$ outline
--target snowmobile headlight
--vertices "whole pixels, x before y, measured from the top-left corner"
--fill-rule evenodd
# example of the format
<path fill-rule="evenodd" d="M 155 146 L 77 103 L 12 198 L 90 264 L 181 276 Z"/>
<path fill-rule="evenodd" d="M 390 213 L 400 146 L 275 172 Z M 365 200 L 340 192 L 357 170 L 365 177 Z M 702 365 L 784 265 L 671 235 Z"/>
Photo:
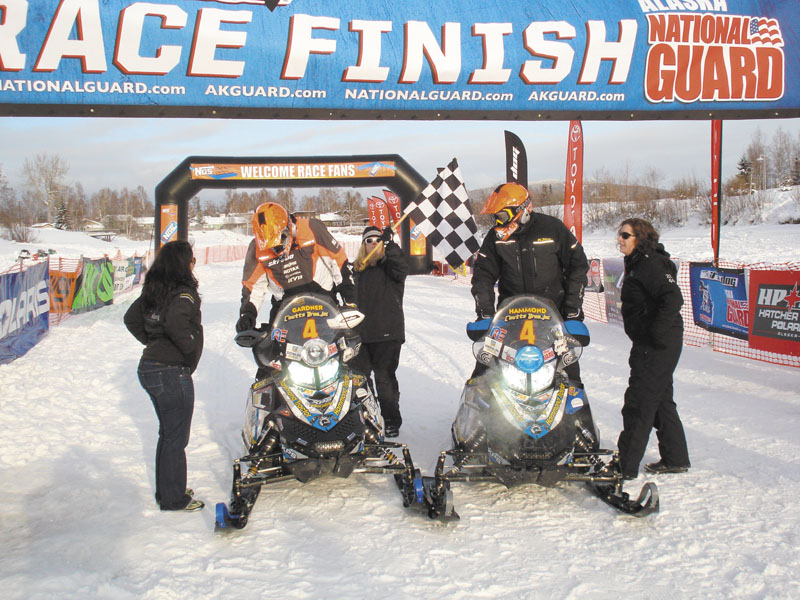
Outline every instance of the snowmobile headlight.
<path fill-rule="evenodd" d="M 334 356 L 329 359 L 315 368 L 307 366 L 301 362 L 293 361 L 289 361 L 287 366 L 290 378 L 294 384 L 310 389 L 320 390 L 337 378 L 339 374 L 339 363 L 338 358 Z"/>
<path fill-rule="evenodd" d="M 553 378 L 555 374 L 555 360 L 543 365 L 536 371 L 532 373 L 527 373 L 519 369 L 514 365 L 500 360 L 501 369 L 506 385 L 513 390 L 530 396 L 538 393 L 552 384 Z"/>
<path fill-rule="evenodd" d="M 545 364 L 535 372 L 530 374 L 530 383 L 529 394 L 533 395 L 538 393 L 550 386 L 552 384 L 556 369 L 556 361 L 552 361 Z"/>
<path fill-rule="evenodd" d="M 515 365 L 500 360 L 501 370 L 506 385 L 517 392 L 527 393 L 527 374 L 520 370 Z"/>
<path fill-rule="evenodd" d="M 313 387 L 315 382 L 315 369 L 296 361 L 289 361 L 287 366 L 290 378 L 295 384 L 307 387 Z"/>
<path fill-rule="evenodd" d="M 301 354 L 301 359 L 308 365 L 312 367 L 316 367 L 324 363 L 328 358 L 329 353 L 328 346 L 322 339 L 316 338 L 304 342 Z"/>
<path fill-rule="evenodd" d="M 318 386 L 323 387 L 339 376 L 339 363 L 336 357 L 332 357 L 317 368 L 317 372 L 319 380 Z"/>

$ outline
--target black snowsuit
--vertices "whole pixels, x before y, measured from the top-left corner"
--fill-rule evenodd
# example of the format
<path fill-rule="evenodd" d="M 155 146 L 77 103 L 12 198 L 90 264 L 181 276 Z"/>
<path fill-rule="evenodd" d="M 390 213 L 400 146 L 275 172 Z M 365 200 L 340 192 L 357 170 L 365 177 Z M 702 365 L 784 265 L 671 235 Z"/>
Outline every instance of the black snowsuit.
<path fill-rule="evenodd" d="M 686 467 L 690 465 L 684 430 L 673 397 L 673 374 L 680 356 L 683 340 L 683 321 L 680 314 L 683 298 L 676 280 L 677 269 L 660 243 L 654 252 L 646 254 L 637 249 L 625 258 L 625 275 L 621 292 L 622 314 L 625 331 L 632 342 L 629 363 L 631 371 L 622 409 L 623 429 L 618 440 L 621 468 L 624 475 L 636 476 L 647 445 L 651 429 L 656 428 L 661 459 L 667 466 Z"/>
<path fill-rule="evenodd" d="M 362 344 L 359 353 L 351 362 L 351 366 L 367 374 L 373 372 L 377 397 L 386 426 L 400 427 L 402 419 L 399 407 L 399 386 L 396 375 L 402 345 L 405 340 L 403 301 L 405 280 L 409 270 L 408 261 L 402 249 L 396 243 L 390 242 L 385 245 L 385 257 L 375 264 L 355 273 L 357 306 L 366 316 L 359 328 Z"/>
<path fill-rule="evenodd" d="M 511 296 L 527 293 L 539 295 L 552 301 L 564 317 L 583 319 L 582 307 L 584 288 L 587 282 L 588 262 L 583 249 L 579 242 L 559 219 L 539 213 L 532 213 L 529 222 L 523 225 L 506 240 L 499 240 L 492 229 L 485 237 L 474 264 L 471 289 L 479 316 L 487 316 L 495 313 L 495 298 L 494 285 L 498 284 L 498 305 Z M 580 384 L 580 370 L 577 362 L 566 368 L 569 377 Z M 480 374 L 481 368 L 477 366 L 473 376 Z"/>

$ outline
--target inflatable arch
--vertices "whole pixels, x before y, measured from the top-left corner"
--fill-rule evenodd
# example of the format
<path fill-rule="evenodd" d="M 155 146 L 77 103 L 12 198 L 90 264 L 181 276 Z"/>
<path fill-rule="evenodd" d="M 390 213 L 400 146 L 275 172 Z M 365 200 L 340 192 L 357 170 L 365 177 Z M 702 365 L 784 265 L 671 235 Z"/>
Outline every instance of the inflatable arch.
<path fill-rule="evenodd" d="M 403 208 L 416 198 L 428 182 L 400 156 L 381 155 L 298 157 L 244 157 L 190 156 L 183 161 L 158 184 L 155 191 L 155 217 L 154 228 L 155 250 L 171 239 L 188 239 L 188 202 L 202 189 L 326 187 L 379 187 L 389 189 L 400 197 Z M 411 243 L 409 220 L 401 222 L 400 232 L 401 244 L 410 257 L 410 269 L 413 274 L 430 273 L 432 262 L 430 244 Z"/>

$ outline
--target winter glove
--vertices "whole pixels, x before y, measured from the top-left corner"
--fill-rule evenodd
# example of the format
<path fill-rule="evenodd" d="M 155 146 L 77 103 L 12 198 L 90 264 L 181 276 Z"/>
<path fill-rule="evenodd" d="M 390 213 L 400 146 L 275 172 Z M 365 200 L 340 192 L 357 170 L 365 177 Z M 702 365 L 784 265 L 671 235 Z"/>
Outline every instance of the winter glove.
<path fill-rule="evenodd" d="M 477 316 L 477 320 L 482 320 L 486 319 L 490 320 L 493 318 L 493 314 L 495 314 L 491 311 L 487 311 L 486 309 L 478 308 L 476 311 Z"/>
<path fill-rule="evenodd" d="M 574 320 L 583 321 L 585 317 L 581 308 L 576 308 L 565 306 L 561 312 L 564 320 Z"/>
<path fill-rule="evenodd" d="M 385 245 L 393 241 L 393 233 L 392 228 L 388 226 L 384 228 L 380 239 Z"/>
<path fill-rule="evenodd" d="M 246 330 L 255 328 L 258 311 L 254 305 L 248 301 L 243 303 L 240 309 L 240 317 L 236 324 L 236 329 L 237 333 Z"/>

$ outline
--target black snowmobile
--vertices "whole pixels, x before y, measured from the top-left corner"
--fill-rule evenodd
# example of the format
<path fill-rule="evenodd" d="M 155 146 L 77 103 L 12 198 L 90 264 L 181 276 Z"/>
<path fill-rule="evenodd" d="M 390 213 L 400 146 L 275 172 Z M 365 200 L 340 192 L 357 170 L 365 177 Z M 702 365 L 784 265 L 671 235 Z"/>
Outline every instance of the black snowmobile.
<path fill-rule="evenodd" d="M 240 345 L 252 348 L 257 364 L 272 373 L 252 385 L 248 396 L 242 438 L 246 454 L 234 462 L 231 504 L 218 503 L 216 507 L 216 530 L 243 529 L 263 485 L 293 478 L 304 483 L 322 476 L 348 477 L 353 473 L 393 473 L 406 496 L 413 487 L 415 471 L 407 447 L 403 444 L 385 441 L 383 421 L 378 404 L 371 392 L 365 376 L 348 368 L 347 361 L 358 352 L 359 340 L 355 328 L 365 316 L 356 310 L 340 309 L 329 297 L 309 294 L 288 299 L 281 307 L 270 330 L 250 330 L 239 333 L 234 340 Z M 392 449 L 401 449 L 403 458 L 397 458 Z"/>
<path fill-rule="evenodd" d="M 602 500 L 624 513 L 640 517 L 659 511 L 658 489 L 654 483 L 647 481 L 635 501 L 623 489 L 623 476 L 619 466 L 617 452 L 599 448 L 599 437 L 584 390 L 569 380 L 563 368 L 580 359 L 582 347 L 589 343 L 588 328 L 580 321 L 564 322 L 554 304 L 535 296 L 523 295 L 509 298 L 492 318 L 469 324 L 467 332 L 473 342 L 473 353 L 486 372 L 467 381 L 452 429 L 452 448 L 440 454 L 433 477 L 424 477 L 424 493 L 414 505 L 419 510 L 426 510 L 431 518 L 445 519 L 453 514 L 449 483 L 455 481 L 496 481 L 509 487 L 529 483 L 552 486 L 562 481 L 586 483 Z M 443 509 L 449 506 L 449 516 Z"/>

